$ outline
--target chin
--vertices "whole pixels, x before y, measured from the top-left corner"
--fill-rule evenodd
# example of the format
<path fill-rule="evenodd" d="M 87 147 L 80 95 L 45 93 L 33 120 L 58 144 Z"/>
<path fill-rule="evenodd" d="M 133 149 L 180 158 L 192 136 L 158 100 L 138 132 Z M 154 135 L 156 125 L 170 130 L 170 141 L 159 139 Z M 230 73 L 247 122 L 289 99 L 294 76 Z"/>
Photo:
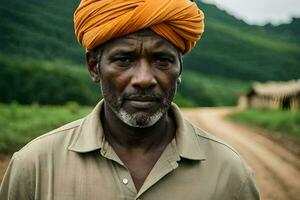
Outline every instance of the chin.
<path fill-rule="evenodd" d="M 122 109 L 119 112 L 115 113 L 120 120 L 129 126 L 137 128 L 146 128 L 152 126 L 158 122 L 164 114 L 165 112 L 161 110 L 160 110 L 153 114 L 139 113 L 129 113 L 126 111 Z"/>

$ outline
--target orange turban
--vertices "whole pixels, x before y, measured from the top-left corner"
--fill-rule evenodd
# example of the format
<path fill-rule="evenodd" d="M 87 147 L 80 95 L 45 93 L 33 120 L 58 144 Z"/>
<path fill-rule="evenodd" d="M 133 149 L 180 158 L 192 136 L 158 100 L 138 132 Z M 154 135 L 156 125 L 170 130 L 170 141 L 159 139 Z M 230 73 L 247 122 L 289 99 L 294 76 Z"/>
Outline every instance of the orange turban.
<path fill-rule="evenodd" d="M 142 29 L 149 28 L 154 32 L 167 40 L 179 48 L 183 53 L 187 53 L 189 51 L 195 46 L 196 42 L 201 36 L 204 30 L 204 15 L 202 11 L 198 9 L 197 5 L 189 0 L 81 0 L 81 2 L 74 14 L 74 21 L 75 33 L 78 40 L 84 48 L 91 50 L 109 40 L 135 32 Z"/>

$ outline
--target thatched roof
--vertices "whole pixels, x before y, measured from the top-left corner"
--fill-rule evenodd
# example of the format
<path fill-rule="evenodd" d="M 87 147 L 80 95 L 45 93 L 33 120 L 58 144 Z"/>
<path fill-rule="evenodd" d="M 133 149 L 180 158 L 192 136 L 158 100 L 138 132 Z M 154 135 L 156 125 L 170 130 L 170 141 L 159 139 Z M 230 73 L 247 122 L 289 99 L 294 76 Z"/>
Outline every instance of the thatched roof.
<path fill-rule="evenodd" d="M 257 82 L 253 84 L 253 90 L 256 94 L 266 96 L 291 96 L 295 95 L 300 94 L 300 79 L 296 80 L 294 80 L 286 82 L 277 82 L 259 83 Z"/>

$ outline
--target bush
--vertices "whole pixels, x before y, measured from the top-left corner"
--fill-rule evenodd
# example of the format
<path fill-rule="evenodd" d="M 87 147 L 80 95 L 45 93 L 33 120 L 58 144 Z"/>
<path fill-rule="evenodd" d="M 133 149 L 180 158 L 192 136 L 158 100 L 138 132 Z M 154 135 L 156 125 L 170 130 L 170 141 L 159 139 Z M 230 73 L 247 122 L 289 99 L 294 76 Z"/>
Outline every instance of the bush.
<path fill-rule="evenodd" d="M 66 67 L 64 63 L 52 63 L 37 61 L 16 59 L 12 60 L 9 58 L 0 57 L 0 102 L 5 103 L 16 101 L 22 104 L 31 104 L 35 102 L 39 104 L 50 104 L 54 105 L 59 104 L 63 104 L 69 101 L 77 102 L 77 103 L 85 105 L 94 105 L 100 98 L 99 86 L 93 84 L 89 77 L 87 70 L 76 67 Z"/>
<path fill-rule="evenodd" d="M 87 107 L 81 107 L 75 103 L 71 103 L 66 106 L 47 106 L 27 105 L 29 106 L 20 105 L 14 101 L 14 103 L 5 105 L 0 103 L 0 153 L 14 151 L 27 143 L 31 140 L 38 136 L 74 120 L 78 119 L 84 116 L 89 112 L 90 112 L 91 108 Z M 75 113 L 73 109 L 75 109 Z"/>
<path fill-rule="evenodd" d="M 236 121 L 265 128 L 275 131 L 279 133 L 284 137 L 292 139 L 297 141 L 300 142 L 300 111 L 290 111 L 258 109 L 252 109 L 231 115 L 230 118 Z"/>

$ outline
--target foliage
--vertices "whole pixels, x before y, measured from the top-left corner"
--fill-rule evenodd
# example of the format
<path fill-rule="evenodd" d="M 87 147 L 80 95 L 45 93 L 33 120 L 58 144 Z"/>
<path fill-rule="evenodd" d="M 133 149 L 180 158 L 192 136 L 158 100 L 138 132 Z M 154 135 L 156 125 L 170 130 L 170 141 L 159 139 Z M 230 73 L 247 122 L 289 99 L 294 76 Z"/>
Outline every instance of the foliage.
<path fill-rule="evenodd" d="M 30 104 L 34 102 L 41 104 L 63 104 L 68 101 L 75 101 L 81 104 L 92 105 L 100 98 L 99 86 L 92 84 L 86 69 L 75 67 L 69 67 L 67 62 L 40 62 L 27 59 L 9 59 L 0 56 L 0 101 L 6 103 L 13 101 L 16 101 L 22 104 Z"/>
<path fill-rule="evenodd" d="M 196 104 L 192 99 L 185 97 L 183 97 L 180 93 L 176 93 L 178 94 L 175 96 L 174 102 L 181 107 L 195 107 L 197 106 L 197 102 Z"/>
<path fill-rule="evenodd" d="M 199 4 L 206 14 L 206 27 L 205 32 L 202 38 L 191 53 L 186 56 L 185 61 L 185 67 L 206 74 L 244 80 L 257 80 L 261 81 L 274 80 L 286 80 L 300 78 L 300 70 L 299 66 L 300 62 L 300 43 L 295 43 L 293 38 L 288 35 L 285 37 L 279 36 L 279 34 L 271 34 L 263 27 L 251 26 L 228 15 L 226 12 L 218 10 L 215 6 L 202 3 Z M 288 31 L 288 25 L 286 28 Z"/>
<path fill-rule="evenodd" d="M 236 121 L 252 125 L 258 126 L 269 129 L 278 132 L 283 135 L 282 136 L 293 139 L 299 142 L 300 142 L 300 111 L 290 111 L 284 110 L 286 111 L 278 110 L 265 110 L 255 109 L 252 109 L 231 115 L 230 118 Z"/>
<path fill-rule="evenodd" d="M 75 113 L 74 104 L 69 104 L 65 106 L 41 106 L 37 104 L 34 104 L 30 106 L 22 106 L 15 102 L 5 105 L 0 103 L 0 152 L 8 152 L 16 150 L 34 138 L 53 129 L 57 128 L 64 124 L 80 118 L 84 116 L 89 112 L 90 112 L 91 108 L 87 107 L 81 107 L 77 104 L 77 108 Z"/>
<path fill-rule="evenodd" d="M 73 19 L 73 12 L 79 1 L 71 1 L 59 0 L 47 1 L 25 0 L 16 0 L 12 1 L 6 0 L 0 0 L 1 4 L 0 5 L 0 43 L 4 48 L 0 49 L 0 53 L 7 55 L 14 55 L 32 58 L 42 60 L 66 59 L 76 63 L 82 64 L 84 61 L 83 51 L 80 47 L 74 36 Z"/>
<path fill-rule="evenodd" d="M 270 24 L 266 25 L 266 29 L 270 34 L 285 35 L 289 36 L 290 38 L 294 38 L 295 43 L 296 42 L 300 42 L 300 18 L 293 18 L 291 22 L 292 23 L 287 24 L 283 24 L 276 26 L 274 26 Z"/>
<path fill-rule="evenodd" d="M 240 94 L 244 91 L 250 86 L 250 82 L 225 78 L 221 77 L 205 75 L 203 74 L 188 70 L 184 70 L 183 73 L 182 82 L 179 86 L 178 93 L 190 102 L 188 107 L 195 105 L 196 106 L 219 106 L 232 105 L 236 105 L 236 100 Z"/>

